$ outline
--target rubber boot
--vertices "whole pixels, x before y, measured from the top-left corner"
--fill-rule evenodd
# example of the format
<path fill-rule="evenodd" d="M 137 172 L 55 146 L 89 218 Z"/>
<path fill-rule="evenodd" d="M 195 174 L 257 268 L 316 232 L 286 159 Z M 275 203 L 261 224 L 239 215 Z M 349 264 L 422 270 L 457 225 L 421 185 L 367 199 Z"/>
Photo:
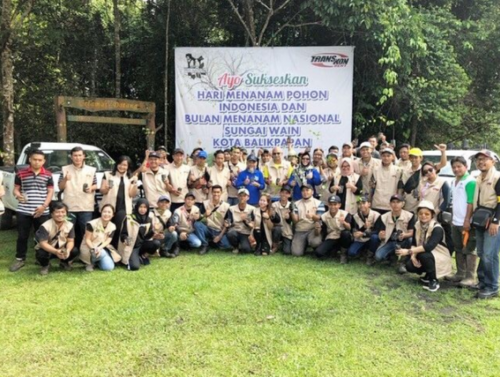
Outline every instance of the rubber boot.
<path fill-rule="evenodd" d="M 477 266 L 477 255 L 469 254 L 467 255 L 466 256 L 466 270 L 465 279 L 464 279 L 460 282 L 460 286 L 462 287 L 469 288 L 473 288 L 477 283 L 475 274 Z"/>
<path fill-rule="evenodd" d="M 459 252 L 456 252 L 455 255 L 456 261 L 457 271 L 455 275 L 450 275 L 445 277 L 446 280 L 457 283 L 461 281 L 465 278 L 466 266 L 466 257 L 463 253 Z"/>

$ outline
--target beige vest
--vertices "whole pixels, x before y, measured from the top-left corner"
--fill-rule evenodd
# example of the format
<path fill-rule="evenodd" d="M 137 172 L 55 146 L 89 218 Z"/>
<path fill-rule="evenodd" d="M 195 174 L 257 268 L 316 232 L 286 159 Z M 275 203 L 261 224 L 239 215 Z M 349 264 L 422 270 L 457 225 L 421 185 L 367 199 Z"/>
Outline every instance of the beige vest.
<path fill-rule="evenodd" d="M 183 164 L 178 167 L 174 164 L 169 164 L 168 168 L 170 183 L 175 190 L 181 188 L 181 195 L 177 196 L 172 194 L 171 197 L 171 203 L 184 203 L 185 196 L 189 191 L 187 187 L 187 181 L 190 171 L 190 167 Z"/>
<path fill-rule="evenodd" d="M 365 221 L 362 219 L 358 212 L 353 216 L 354 220 L 358 226 L 360 228 L 365 227 L 367 231 L 368 230 L 372 230 L 376 222 L 380 216 L 381 215 L 377 212 L 372 210 L 370 210 L 368 216 L 366 216 Z M 355 241 L 360 242 L 365 242 L 369 241 L 370 237 L 362 237 L 360 238 L 355 238 Z M 366 222 L 368 222 L 369 227 L 366 227 Z"/>
<path fill-rule="evenodd" d="M 172 214 L 170 210 L 166 209 L 162 214 L 159 210 L 160 209 L 156 208 L 151 212 L 151 216 L 153 220 L 153 227 L 155 232 L 158 233 L 163 233 L 167 230 L 163 224 L 167 225 L 167 224 L 170 219 Z"/>
<path fill-rule="evenodd" d="M 405 193 L 405 202 L 404 209 L 411 212 L 415 213 L 421 200 L 420 199 L 422 183 L 422 176 L 420 173 L 420 178 L 419 185 L 410 193 Z M 412 171 L 410 165 L 410 169 L 404 169 L 402 175 L 403 183 L 406 183 L 411 176 L 416 172 Z"/>
<path fill-rule="evenodd" d="M 347 188 L 345 206 L 345 210 L 349 212 L 349 213 L 353 215 L 357 212 L 357 194 L 352 192 L 351 188 Z M 348 181 L 355 185 L 358 181 L 360 177 L 358 174 L 354 173 L 352 175 L 348 176 Z M 342 178 L 342 176 L 338 176 L 336 177 L 335 178 L 335 185 L 338 186 L 341 178 Z M 334 194 L 338 195 L 337 193 Z"/>
<path fill-rule="evenodd" d="M 329 189 L 332 182 L 332 179 L 334 184 L 337 179 L 337 183 L 340 176 L 340 170 L 338 166 L 336 169 L 332 169 L 328 167 L 323 170 L 323 176 L 322 178 L 324 182 L 319 187 L 317 191 L 320 196 L 320 199 L 326 206 L 328 202 L 328 198 L 334 193 L 331 193 Z"/>
<path fill-rule="evenodd" d="M 120 175 L 114 175 L 110 172 L 103 173 L 104 174 L 108 183 L 113 180 L 113 188 L 110 189 L 107 194 L 103 196 L 99 206 L 99 210 L 101 211 L 103 206 L 107 204 L 111 204 L 116 210 L 117 198 L 120 182 Z M 130 188 L 133 182 L 135 182 L 135 178 L 129 179 L 125 174 L 124 179 L 124 187 L 125 201 L 126 213 L 129 214 L 132 212 L 132 199 L 130 196 Z"/>
<path fill-rule="evenodd" d="M 241 211 L 238 204 L 229 208 L 229 211 L 231 211 L 233 218 L 233 222 L 232 227 L 239 233 L 247 235 L 251 234 L 253 226 L 251 227 L 246 225 L 243 221 L 241 216 L 243 212 L 247 214 L 247 222 L 250 222 L 251 215 L 255 209 L 255 207 L 248 204 L 246 205 L 245 210 Z"/>
<path fill-rule="evenodd" d="M 277 180 L 282 181 L 289 178 L 290 164 L 288 161 L 282 160 L 281 165 L 275 165 L 274 161 L 271 161 L 266 164 L 265 167 L 268 173 L 268 177 L 272 184 L 266 184 L 266 192 L 275 197 L 279 196 L 280 190 L 282 186 L 281 184 L 276 184 Z"/>
<path fill-rule="evenodd" d="M 373 175 L 376 185 L 372 200 L 372 207 L 375 209 L 386 210 L 390 210 L 390 197 L 398 192 L 398 185 L 402 174 L 401 169 L 391 164 L 387 167 L 381 166 L 373 171 Z"/>
<path fill-rule="evenodd" d="M 256 207 L 254 210 L 255 224 L 255 229 L 260 230 L 262 220 L 260 208 Z M 272 239 L 272 232 L 273 226 L 269 227 L 265 221 L 264 224 L 264 228 L 265 234 L 268 244 L 272 247 L 273 244 Z"/>
<path fill-rule="evenodd" d="M 69 234 L 73 228 L 73 224 L 69 221 L 65 221 L 59 229 L 57 225 L 53 219 L 49 219 L 40 226 L 44 227 L 48 234 L 48 243 L 55 248 L 57 244 L 59 249 L 63 248 L 67 243 Z M 35 250 L 41 249 L 39 242 L 35 246 Z M 72 250 L 67 250 L 70 252 Z"/>
<path fill-rule="evenodd" d="M 206 217 L 206 224 L 209 228 L 214 229 L 221 232 L 224 226 L 224 221 L 226 214 L 229 209 L 230 205 L 226 202 L 221 200 L 221 202 L 215 206 L 213 204 L 211 200 L 207 200 L 203 203 L 205 210 L 211 211 L 210 216 Z M 218 207 L 214 213 L 213 210 Z"/>
<path fill-rule="evenodd" d="M 477 177 L 476 182 L 476 187 L 474 195 L 473 208 L 475 210 L 478 204 L 478 198 L 479 200 L 479 205 L 483 207 L 495 209 L 498 204 L 499 200 L 496 194 L 495 189 L 498 179 L 500 179 L 500 173 L 493 166 L 488 172 L 485 178 L 482 178 L 481 174 Z"/>
<path fill-rule="evenodd" d="M 443 200 L 441 189 L 445 182 L 443 178 L 437 177 L 433 184 L 426 181 L 421 182 L 420 186 L 421 188 L 420 193 L 421 200 L 427 200 L 434 204 L 435 212 L 437 215 L 440 211 L 439 207 Z"/>
<path fill-rule="evenodd" d="M 405 210 L 402 210 L 401 214 L 395 223 L 393 219 L 392 212 L 388 212 L 381 216 L 382 221 L 386 227 L 385 231 L 386 235 L 385 239 L 381 241 L 381 247 L 385 244 L 391 236 L 394 230 L 401 230 L 406 233 L 408 232 L 408 227 L 411 220 L 414 215 L 412 213 Z"/>
<path fill-rule="evenodd" d="M 168 180 L 169 173 L 166 169 L 160 168 L 155 175 L 149 168 L 144 172 L 142 174 L 142 182 L 145 195 L 150 207 L 156 208 L 158 199 L 162 195 L 168 195 L 166 185 L 162 179 L 166 177 Z"/>
<path fill-rule="evenodd" d="M 409 159 L 404 161 L 400 159 L 397 160 L 396 166 L 400 167 L 403 171 L 407 170 L 411 172 L 412 168 L 412 163 Z"/>
<path fill-rule="evenodd" d="M 381 160 L 371 157 L 370 161 L 366 164 L 362 159 L 358 159 L 354 164 L 354 171 L 361 176 L 363 187 L 363 192 L 369 195 L 371 192 L 370 181 L 374 170 L 379 168 L 381 165 Z M 362 171 L 367 173 L 365 175 L 361 175 Z"/>
<path fill-rule="evenodd" d="M 340 216 L 346 218 L 349 213 L 345 210 L 339 209 L 333 218 L 330 211 L 325 212 L 321 217 L 322 221 L 326 226 L 327 234 L 325 239 L 329 239 L 336 240 L 340 238 L 342 231 L 346 230 L 344 224 L 340 220 Z"/>
<path fill-rule="evenodd" d="M 435 260 L 436 274 L 438 279 L 445 276 L 452 274 L 452 260 L 449 251 L 444 245 L 438 244 L 436 248 L 432 252 Z M 422 230 L 419 220 L 415 225 L 415 235 L 417 242 L 416 241 L 417 246 L 422 246 L 420 241 L 421 239 Z M 441 225 L 432 219 L 427 232 L 424 237 L 425 239 L 424 243 L 426 243 L 432 232 L 435 227 L 441 227 Z M 445 236 L 443 234 L 443 244 L 445 240 Z"/>
<path fill-rule="evenodd" d="M 176 209 L 174 213 L 179 219 L 178 226 L 178 231 L 179 233 L 183 232 L 190 233 L 194 232 L 194 228 L 193 225 L 195 221 L 192 217 L 196 217 L 200 214 L 198 206 L 193 205 L 189 213 L 184 205 Z"/>
<path fill-rule="evenodd" d="M 209 168 L 209 172 L 211 180 L 210 183 L 211 186 L 218 185 L 222 187 L 221 201 L 227 201 L 228 195 L 228 182 L 230 178 L 230 172 L 226 164 L 224 164 L 222 170 L 215 165 Z M 211 193 L 209 195 L 209 201 L 212 198 Z"/>
<path fill-rule="evenodd" d="M 67 181 L 64 191 L 63 199 L 63 203 L 67 205 L 70 212 L 94 212 L 94 193 L 85 193 L 83 190 L 83 185 L 86 184 L 91 188 L 96 172 L 96 168 L 84 164 L 81 169 L 78 169 L 72 164 L 62 167 L 62 173 L 64 178 L 69 172 L 70 176 L 70 180 Z"/>
<path fill-rule="evenodd" d="M 203 177 L 204 177 L 205 173 L 209 169 L 206 165 L 201 171 L 197 166 L 193 166 L 190 170 L 189 180 L 192 181 L 197 180 L 195 179 L 200 179 L 199 183 L 202 185 L 206 186 L 208 184 Z M 201 188 L 193 188 L 190 190 L 195 196 L 195 202 L 197 203 L 201 203 L 208 199 L 208 193 L 205 193 L 203 189 Z"/>
<path fill-rule="evenodd" d="M 231 180 L 234 182 L 238 176 L 238 174 L 246 169 L 246 165 L 244 163 L 240 162 L 235 165 L 234 166 L 230 160 L 227 164 L 230 171 L 230 173 L 235 177 Z M 232 198 L 236 198 L 238 189 L 231 185 L 231 186 L 228 187 L 228 197 Z"/>
<path fill-rule="evenodd" d="M 122 242 L 121 237 L 118 246 L 118 253 L 120 254 L 122 263 L 127 265 L 129 263 L 129 259 L 132 252 L 137 239 L 140 227 L 139 223 L 135 221 L 132 215 L 128 215 L 124 221 L 126 220 L 127 229 L 128 235 L 131 239 L 130 245 L 126 245 L 126 243 Z M 149 232 L 151 226 L 150 222 L 143 225 L 145 228 L 145 235 Z"/>
<path fill-rule="evenodd" d="M 92 247 L 95 248 L 106 241 L 111 237 L 111 233 L 116 230 L 116 225 L 110 221 L 105 228 L 103 225 L 102 220 L 99 218 L 89 222 L 92 226 L 93 230 L 92 237 Z M 80 253 L 79 257 L 82 262 L 86 264 L 91 264 L 91 255 L 89 246 L 87 244 L 85 236 L 80 247 Z M 121 257 L 116 250 L 112 245 L 109 245 L 105 248 L 110 251 L 112 259 L 115 263 L 120 261 Z"/>
<path fill-rule="evenodd" d="M 307 214 L 316 215 L 317 209 L 320 207 L 321 203 L 320 201 L 316 199 L 311 197 L 310 199 L 306 200 L 302 199 L 296 202 L 295 203 L 296 209 L 297 207 L 299 220 L 295 225 L 295 231 L 300 232 L 306 232 L 314 229 L 315 221 L 311 220 L 306 217 Z"/>
<path fill-rule="evenodd" d="M 282 227 L 282 236 L 286 238 L 291 240 L 293 237 L 293 232 L 292 225 L 285 219 L 285 215 L 287 215 L 291 216 L 291 203 L 287 202 L 285 206 L 283 207 L 279 201 L 275 201 L 277 202 L 272 203 L 272 206 L 275 211 L 279 214 L 281 219 L 280 224 Z"/>

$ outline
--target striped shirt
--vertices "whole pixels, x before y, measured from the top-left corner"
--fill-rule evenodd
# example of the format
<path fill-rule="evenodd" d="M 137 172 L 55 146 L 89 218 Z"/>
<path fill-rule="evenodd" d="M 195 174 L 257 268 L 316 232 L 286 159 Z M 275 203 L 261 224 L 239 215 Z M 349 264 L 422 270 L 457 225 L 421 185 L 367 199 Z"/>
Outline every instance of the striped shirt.
<path fill-rule="evenodd" d="M 19 202 L 17 211 L 23 214 L 33 216 L 36 209 L 44 204 L 48 194 L 48 190 L 54 188 L 53 178 L 51 172 L 42 167 L 38 174 L 34 173 L 31 167 L 18 171 L 15 178 L 15 185 L 26 198 L 26 195 L 28 199 L 25 203 Z M 47 207 L 44 212 L 44 216 L 50 214 Z"/>

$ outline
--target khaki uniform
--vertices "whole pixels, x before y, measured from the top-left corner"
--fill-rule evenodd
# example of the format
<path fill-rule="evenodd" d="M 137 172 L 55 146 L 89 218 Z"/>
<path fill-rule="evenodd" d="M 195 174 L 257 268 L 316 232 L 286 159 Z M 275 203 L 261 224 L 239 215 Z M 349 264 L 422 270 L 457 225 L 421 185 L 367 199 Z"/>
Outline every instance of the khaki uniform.
<path fill-rule="evenodd" d="M 272 207 L 274 211 L 276 211 L 279 215 L 281 219 L 280 226 L 281 224 L 282 230 L 282 234 L 281 232 L 282 237 L 286 238 L 291 240 L 293 237 L 293 232 L 292 225 L 285 219 L 285 215 L 288 214 L 291 216 L 291 203 L 287 202 L 285 206 L 283 207 L 279 201 L 272 203 Z"/>
<path fill-rule="evenodd" d="M 351 214 L 355 214 L 357 211 L 357 193 L 353 193 L 351 189 L 350 188 L 346 188 L 347 190 L 346 195 L 345 206 L 345 210 L 346 210 Z M 352 183 L 354 186 L 357 183 L 360 177 L 358 174 L 354 173 L 349 176 L 348 177 L 348 182 Z M 341 175 L 335 177 L 334 186 L 338 186 L 342 177 Z"/>
<path fill-rule="evenodd" d="M 361 159 L 354 162 L 354 172 L 361 176 L 363 187 L 363 193 L 370 195 L 371 191 L 370 181 L 374 170 L 380 168 L 381 164 L 381 160 L 372 157 L 369 162 L 365 162 Z M 365 173 L 364 175 L 361 173 Z"/>
<path fill-rule="evenodd" d="M 168 222 L 170 219 L 172 215 L 171 211 L 168 209 L 164 210 L 161 214 L 159 210 L 160 209 L 156 208 L 150 213 L 150 217 L 152 218 L 153 222 L 153 228 L 156 233 L 163 233 L 167 230 Z"/>
<path fill-rule="evenodd" d="M 335 184 L 335 178 L 339 178 L 341 174 L 338 166 L 335 170 L 328 167 L 323 170 L 323 176 L 324 184 L 320 185 L 317 191 L 320 196 L 321 201 L 326 205 L 328 201 L 328 199 L 332 194 L 329 189 L 333 179 Z"/>
<path fill-rule="evenodd" d="M 271 183 L 266 185 L 266 189 L 265 191 L 274 197 L 279 197 L 280 190 L 282 186 L 276 184 L 277 180 L 281 181 L 286 180 L 289 178 L 292 172 L 290 162 L 283 160 L 280 165 L 276 165 L 273 160 L 269 162 L 264 166 L 263 171 L 264 177 L 270 179 Z"/>
<path fill-rule="evenodd" d="M 204 177 L 208 170 L 207 166 L 200 170 L 198 166 L 194 165 L 196 166 L 191 167 L 189 177 L 189 181 L 193 181 L 200 179 L 200 184 L 205 185 L 209 183 L 205 181 Z M 209 192 L 205 193 L 203 188 L 194 187 L 190 190 L 194 193 L 196 203 L 201 203 L 208 199 L 208 193 Z"/>
<path fill-rule="evenodd" d="M 253 229 L 253 225 L 251 226 L 247 225 L 248 222 L 250 222 L 251 216 L 255 209 L 255 207 L 247 204 L 244 210 L 240 210 L 239 205 L 230 206 L 229 210 L 233 218 L 233 222 L 232 226 L 234 230 L 241 234 L 250 235 Z M 244 212 L 247 216 L 246 219 L 246 223 L 243 221 L 241 216 Z"/>
<path fill-rule="evenodd" d="M 157 207 L 157 202 L 159 197 L 163 195 L 168 195 L 168 193 L 166 185 L 162 178 L 168 178 L 169 174 L 168 170 L 161 168 L 155 173 L 148 168 L 145 172 L 142 173 L 142 182 L 145 195 L 150 207 L 155 208 Z"/>
<path fill-rule="evenodd" d="M 420 172 L 419 173 L 420 167 L 417 171 L 413 171 L 410 166 L 410 169 L 403 170 L 402 176 L 403 184 L 407 182 L 413 174 L 419 174 L 420 178 L 418 186 L 410 193 L 405 193 L 405 202 L 404 209 L 411 212 L 415 213 L 421 200 L 420 199 L 422 184 L 422 176 Z"/>
<path fill-rule="evenodd" d="M 441 189 L 445 181 L 442 177 L 437 177 L 433 184 L 426 181 L 421 182 L 420 186 L 421 188 L 420 192 L 420 196 L 421 200 L 427 200 L 433 203 L 435 210 L 436 216 L 440 211 L 439 207 L 444 200 L 441 191 Z"/>
<path fill-rule="evenodd" d="M 452 274 L 452 261 L 450 253 L 448 249 L 443 245 L 445 241 L 445 237 L 443 236 L 442 244 L 438 244 L 436 248 L 432 251 L 435 261 L 436 271 L 436 275 L 438 279 L 445 276 Z M 431 220 L 429 227 L 427 231 L 424 235 L 424 245 L 432 233 L 432 232 L 435 227 L 441 227 L 441 225 L 434 220 Z M 423 239 L 422 238 L 422 230 L 419 220 L 415 225 L 415 235 L 417 242 L 417 246 L 423 246 L 419 240 Z"/>
<path fill-rule="evenodd" d="M 84 183 L 91 187 L 93 183 L 96 171 L 96 168 L 83 164 L 82 168 L 77 168 L 73 164 L 62 167 L 62 174 L 65 178 L 69 172 L 71 178 L 67 182 L 64 190 L 63 203 L 67 205 L 70 212 L 94 212 L 94 193 L 85 193 L 83 190 Z"/>
<path fill-rule="evenodd" d="M 488 208 L 495 209 L 498 203 L 498 199 L 495 191 L 495 187 L 497 183 L 500 178 L 500 173 L 493 166 L 488 172 L 483 180 L 480 174 L 476 180 L 476 187 L 474 195 L 473 210 L 477 208 L 479 200 L 479 206 Z"/>
<path fill-rule="evenodd" d="M 131 241 L 128 245 L 120 240 L 118 247 L 118 253 L 120 254 L 122 263 L 126 265 L 129 264 L 129 260 L 135 245 L 139 232 L 141 225 L 137 222 L 131 214 L 126 217 L 126 223 L 128 235 L 131 239 Z M 145 229 L 145 235 L 149 232 L 152 226 L 152 221 L 142 225 Z"/>
<path fill-rule="evenodd" d="M 229 203 L 221 200 L 221 202 L 215 206 L 214 205 L 211 200 L 207 200 L 203 203 L 206 211 L 211 211 L 210 216 L 206 217 L 206 224 L 208 228 L 214 229 L 218 231 L 222 231 L 224 224 L 224 220 L 227 213 L 230 207 Z"/>
<path fill-rule="evenodd" d="M 381 166 L 373 170 L 373 178 L 376 183 L 376 187 L 373 194 L 372 202 L 372 206 L 374 209 L 387 210 L 391 210 L 390 203 L 390 197 L 398 192 L 398 185 L 402 175 L 401 169 L 391 164 L 388 166 Z"/>
<path fill-rule="evenodd" d="M 101 244 L 105 242 L 109 237 L 110 239 L 112 233 L 116 231 L 116 225 L 110 221 L 105 228 L 100 217 L 89 222 L 93 229 L 91 241 L 92 245 L 92 248 L 97 248 Z M 91 264 L 91 255 L 89 246 L 88 246 L 85 237 L 80 247 L 80 254 L 79 256 L 82 262 L 86 264 Z M 121 259 L 120 255 L 112 245 L 108 245 L 105 249 L 109 250 L 112 258 L 115 263 L 119 262 Z"/>
<path fill-rule="evenodd" d="M 193 218 L 199 218 L 200 212 L 198 206 L 192 206 L 189 213 L 184 205 L 175 210 L 174 215 L 174 221 L 177 225 L 177 231 L 180 235 L 180 233 L 185 232 L 189 234 L 194 232 L 194 228 L 193 225 L 196 220 Z"/>
<path fill-rule="evenodd" d="M 48 235 L 48 242 L 51 246 L 56 247 L 56 246 L 60 249 L 65 247 L 68 241 L 68 237 L 74 225 L 69 221 L 65 220 L 60 229 L 56 223 L 53 219 L 49 219 L 41 225 L 47 231 Z M 35 246 L 35 250 L 41 249 L 39 242 Z M 68 250 L 70 252 L 72 251 Z"/>
<path fill-rule="evenodd" d="M 359 214 L 359 210 L 353 217 L 359 229 L 366 227 L 366 222 L 369 222 L 370 226 L 365 230 L 372 230 L 376 222 L 380 216 L 381 215 L 377 212 L 370 209 L 370 210 L 367 217 L 363 220 Z M 362 237 L 360 238 L 355 238 L 353 239 L 357 242 L 366 242 L 370 240 L 370 238 L 368 237 Z"/>
<path fill-rule="evenodd" d="M 314 198 L 311 198 L 307 200 L 302 199 L 294 203 L 298 212 L 299 221 L 295 225 L 295 232 L 307 232 L 314 229 L 315 225 L 315 221 L 306 217 L 307 214 L 316 215 L 317 209 L 323 205 L 320 201 Z"/>
<path fill-rule="evenodd" d="M 109 189 L 108 193 L 103 196 L 99 206 L 100 212 L 105 204 L 110 204 L 116 209 L 117 198 L 121 177 L 118 175 L 114 175 L 110 172 L 106 172 L 104 175 L 108 183 L 113 180 L 113 187 Z M 125 203 L 126 213 L 128 214 L 132 212 L 132 199 L 129 194 L 131 186 L 136 183 L 136 178 L 129 179 L 125 174 L 124 179 L 124 183 Z"/>
<path fill-rule="evenodd" d="M 340 220 L 341 217 L 346 218 L 349 214 L 347 211 L 339 209 L 333 218 L 329 211 L 325 212 L 321 217 L 322 222 L 326 225 L 327 233 L 325 238 L 326 240 L 331 239 L 335 240 L 340 239 L 342 231 L 346 230 L 344 224 Z"/>
<path fill-rule="evenodd" d="M 174 190 L 181 188 L 181 193 L 179 196 L 172 194 L 171 197 L 171 203 L 184 203 L 185 196 L 188 192 L 187 183 L 188 177 L 190 173 L 190 167 L 183 164 L 178 167 L 174 164 L 170 164 L 167 169 L 169 173 L 170 184 L 172 185 Z"/>
<path fill-rule="evenodd" d="M 228 195 L 228 182 L 230 178 L 230 173 L 229 169 L 227 165 L 223 165 L 222 169 L 215 165 L 209 168 L 210 180 L 210 186 L 219 185 L 223 188 L 222 189 L 221 200 L 227 201 Z M 209 194 L 209 199 L 211 199 L 211 194 Z"/>
<path fill-rule="evenodd" d="M 244 171 L 246 169 L 246 165 L 244 163 L 240 162 L 238 162 L 235 166 L 230 160 L 227 164 L 231 174 L 233 174 L 234 178 L 232 181 L 235 181 L 238 176 L 240 172 Z M 228 197 L 231 198 L 235 198 L 238 196 L 237 192 L 238 190 L 232 185 L 228 187 Z"/>
<path fill-rule="evenodd" d="M 414 215 L 412 213 L 405 210 L 402 210 L 400 215 L 396 222 L 394 222 L 392 212 L 388 212 L 381 216 L 381 220 L 386 226 L 385 232 L 386 236 L 384 240 L 381 240 L 381 246 L 387 243 L 391 236 L 394 230 L 400 230 L 404 232 L 404 233 L 408 233 L 408 228 L 411 221 Z"/>

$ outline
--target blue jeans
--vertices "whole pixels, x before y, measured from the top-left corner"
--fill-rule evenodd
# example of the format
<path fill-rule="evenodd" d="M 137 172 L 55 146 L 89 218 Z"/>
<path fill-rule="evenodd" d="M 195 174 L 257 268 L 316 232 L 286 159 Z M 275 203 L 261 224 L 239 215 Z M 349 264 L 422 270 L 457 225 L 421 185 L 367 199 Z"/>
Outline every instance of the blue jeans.
<path fill-rule="evenodd" d="M 201 241 L 197 236 L 195 233 L 191 233 L 187 235 L 187 239 L 186 241 L 189 245 L 189 247 L 194 248 L 200 248 L 201 246 Z"/>
<path fill-rule="evenodd" d="M 115 264 L 112 258 L 105 248 L 104 250 L 101 250 L 99 257 L 96 257 L 92 256 L 92 263 L 97 263 L 98 266 L 101 270 L 106 271 L 110 271 L 114 269 L 115 265 Z"/>
<path fill-rule="evenodd" d="M 378 249 L 375 253 L 375 258 L 377 262 L 380 262 L 384 260 L 388 259 L 391 254 L 395 254 L 396 246 L 398 242 L 394 241 L 388 241 L 388 242 L 379 248 Z M 402 248 L 411 248 L 412 238 L 408 238 L 399 243 Z M 376 237 L 378 238 L 378 234 Z"/>
<path fill-rule="evenodd" d="M 222 232 L 212 228 L 210 228 L 200 221 L 194 222 L 195 233 L 200 240 L 203 246 L 208 246 L 210 240 L 211 241 Z M 231 246 L 225 234 L 217 244 L 220 249 L 231 249 Z"/>
<path fill-rule="evenodd" d="M 171 233 L 169 231 L 165 231 L 164 234 L 165 237 L 162 241 L 161 239 L 162 247 L 163 247 L 167 250 L 165 251 L 170 251 L 175 243 L 178 241 L 178 235 L 175 231 Z"/>
<path fill-rule="evenodd" d="M 75 230 L 75 247 L 80 248 L 80 246 L 84 237 L 86 229 L 86 224 L 92 220 L 93 212 L 71 212 L 70 215 L 71 222 L 74 224 Z"/>
<path fill-rule="evenodd" d="M 377 248 L 379 244 L 378 239 L 378 235 L 377 238 L 371 237 L 370 236 L 370 240 L 364 242 L 358 241 L 354 241 L 351 245 L 348 250 L 348 256 L 351 257 L 355 257 L 359 255 L 363 249 L 367 249 L 374 253 L 375 253 Z"/>
<path fill-rule="evenodd" d="M 477 253 L 480 260 L 477 271 L 479 283 L 481 289 L 494 292 L 498 291 L 499 267 L 500 232 L 495 236 L 490 235 L 487 230 L 482 230 L 476 229 L 476 239 Z"/>

